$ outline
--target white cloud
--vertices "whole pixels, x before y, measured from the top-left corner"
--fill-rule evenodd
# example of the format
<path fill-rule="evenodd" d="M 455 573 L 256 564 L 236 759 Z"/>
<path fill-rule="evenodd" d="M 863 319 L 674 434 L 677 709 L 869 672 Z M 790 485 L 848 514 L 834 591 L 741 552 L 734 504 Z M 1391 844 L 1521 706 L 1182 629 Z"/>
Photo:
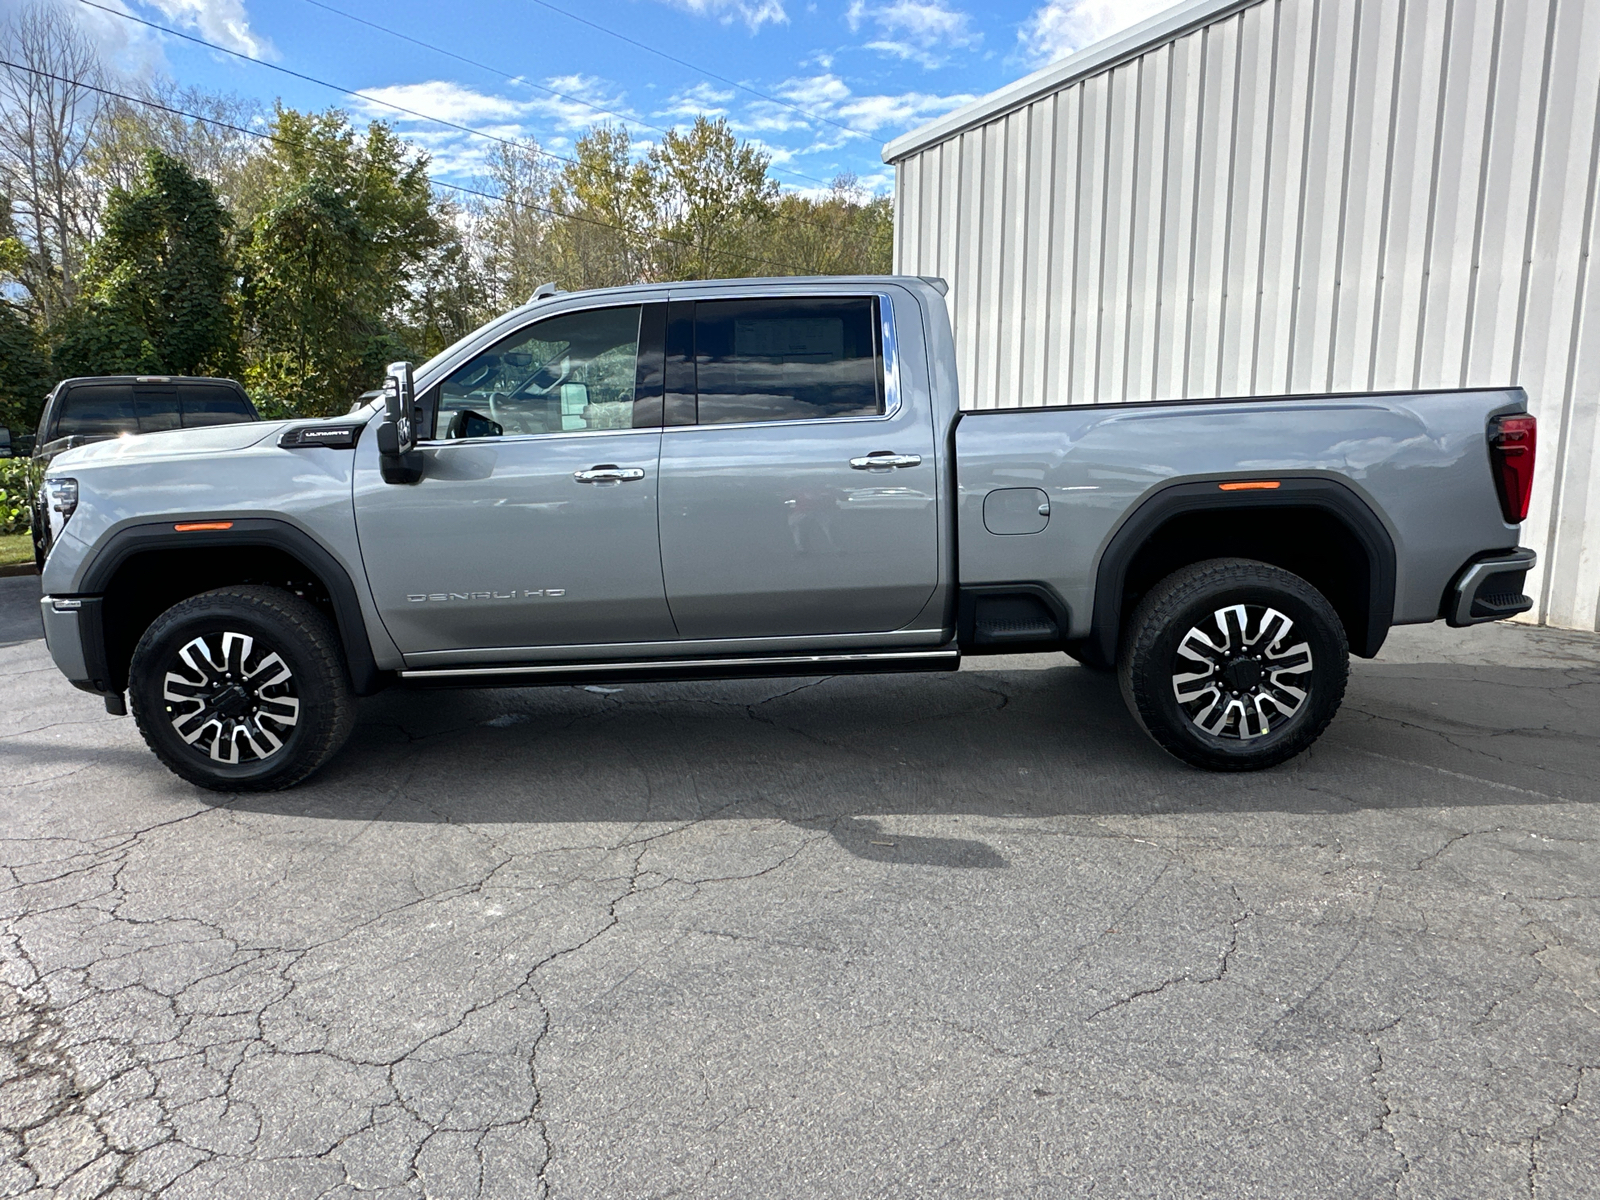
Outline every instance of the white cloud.
<path fill-rule="evenodd" d="M 838 75 L 826 74 L 788 79 L 776 88 L 776 95 L 797 107 L 762 101 L 752 103 L 732 123 L 736 130 L 773 134 L 809 129 L 814 141 L 798 153 L 810 153 L 834 149 L 859 136 L 877 136 L 881 130 L 905 128 L 969 102 L 975 97 L 966 94 L 940 95 L 915 91 L 892 95 L 883 94 L 857 95 Z"/>
<path fill-rule="evenodd" d="M 1173 0 L 1049 0 L 1024 21 L 1018 32 L 1018 48 L 1024 60 L 1034 66 L 1043 66 L 1173 6 Z"/>
<path fill-rule="evenodd" d="M 194 30 L 209 41 L 254 58 L 275 59 L 279 55 L 270 40 L 252 30 L 243 0 L 143 0 L 149 6 L 153 6 L 175 24 Z"/>
<path fill-rule="evenodd" d="M 149 28 L 85 5 L 60 0 L 57 7 L 92 44 L 104 62 L 120 75 L 146 79 L 165 72 L 167 65 L 159 34 Z M 105 7 L 128 13 L 128 6 L 121 0 L 105 0 Z"/>
<path fill-rule="evenodd" d="M 852 0 L 845 19 L 854 33 L 870 22 L 879 35 L 865 44 L 865 48 L 905 60 L 915 61 L 930 69 L 949 62 L 949 51 L 978 47 L 983 34 L 973 28 L 970 13 L 949 7 L 945 0 L 890 0 L 886 3 L 872 4 L 864 0 Z"/>
<path fill-rule="evenodd" d="M 939 95 L 907 91 L 899 95 L 878 95 L 857 97 L 840 108 L 841 115 L 852 127 L 874 133 L 884 128 L 906 128 L 947 112 L 974 99 L 971 94 Z"/>
<path fill-rule="evenodd" d="M 729 115 L 728 103 L 734 99 L 735 93 L 731 90 L 720 89 L 709 83 L 703 81 L 672 95 L 664 107 L 656 111 L 655 115 L 670 118 L 692 119 L 701 115 L 712 118 Z"/>
<path fill-rule="evenodd" d="M 539 94 L 527 103 L 527 111 L 541 115 L 565 132 L 581 131 L 593 125 L 620 121 L 629 126 L 630 132 L 637 132 L 632 123 L 635 113 L 626 100 L 626 95 L 610 82 L 599 77 L 582 73 L 545 79 L 544 86 L 562 95 Z"/>
<path fill-rule="evenodd" d="M 362 89 L 365 95 L 381 103 L 373 104 L 356 101 L 355 105 L 374 116 L 408 121 L 414 119 L 387 107 L 391 104 L 452 122 L 475 125 L 480 122 L 516 120 L 529 112 L 529 103 L 476 91 L 451 81 L 436 80 L 417 83 Z"/>
<path fill-rule="evenodd" d="M 788 24 L 789 18 L 780 0 L 659 0 L 694 16 L 711 17 L 726 25 L 740 19 L 754 34 L 765 24 Z"/>

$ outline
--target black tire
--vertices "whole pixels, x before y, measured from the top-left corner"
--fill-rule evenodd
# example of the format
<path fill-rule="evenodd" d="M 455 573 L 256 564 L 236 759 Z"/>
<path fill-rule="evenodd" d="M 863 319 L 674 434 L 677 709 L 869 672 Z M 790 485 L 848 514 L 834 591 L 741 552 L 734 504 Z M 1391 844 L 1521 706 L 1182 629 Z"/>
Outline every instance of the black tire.
<path fill-rule="evenodd" d="M 1288 571 L 1249 559 L 1214 559 L 1178 570 L 1153 587 L 1139 604 L 1125 632 L 1118 664 L 1119 679 L 1127 706 L 1146 733 L 1171 754 L 1195 766 L 1218 771 L 1256 770 L 1276 765 L 1296 756 L 1320 736 L 1340 707 L 1348 676 L 1348 645 L 1341 620 L 1326 599 L 1309 583 Z"/>
<path fill-rule="evenodd" d="M 293 787 L 322 766 L 344 744 L 354 724 L 356 706 L 337 636 L 329 621 L 310 602 L 279 588 L 247 585 L 214 590 L 180 601 L 155 620 L 139 640 L 130 665 L 130 703 L 138 728 L 152 751 L 174 773 L 193 784 L 216 791 L 270 791 Z"/>

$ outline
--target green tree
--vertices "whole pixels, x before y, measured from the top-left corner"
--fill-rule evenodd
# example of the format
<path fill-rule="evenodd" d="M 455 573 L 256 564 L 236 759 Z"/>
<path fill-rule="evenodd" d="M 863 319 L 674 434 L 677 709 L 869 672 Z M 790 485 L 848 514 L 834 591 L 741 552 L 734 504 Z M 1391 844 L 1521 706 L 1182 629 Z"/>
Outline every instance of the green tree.
<path fill-rule="evenodd" d="M 415 284 L 454 236 L 434 205 L 425 158 L 380 121 L 358 134 L 340 110 L 311 115 L 279 108 L 273 121 L 272 138 L 254 165 L 261 204 L 244 246 L 247 380 L 258 403 L 270 412 L 321 414 L 339 412 L 380 378 L 384 363 L 407 352 L 403 318 Z"/>
<path fill-rule="evenodd" d="M 32 431 L 38 423 L 42 401 L 51 386 L 47 363 L 34 331 L 14 305 L 0 299 L 0 424 L 15 433 Z"/>
<path fill-rule="evenodd" d="M 767 174 L 771 156 L 736 138 L 725 119 L 710 120 L 699 115 L 687 133 L 668 132 L 650 152 L 649 167 L 655 183 L 658 228 L 663 240 L 657 249 L 671 279 L 692 279 L 774 273 L 772 268 L 754 260 L 767 257 L 760 252 L 778 195 L 778 186 Z"/>
<path fill-rule="evenodd" d="M 835 179 L 829 193 L 817 198 L 789 192 L 778 197 L 763 249 L 764 256 L 784 263 L 797 274 L 886 274 L 892 270 L 893 226 L 893 203 L 887 195 L 875 196 L 860 188 L 855 176 L 846 174 Z"/>
<path fill-rule="evenodd" d="M 92 247 L 85 276 L 85 299 L 63 319 L 55 354 L 57 368 L 62 375 L 128 373 L 193 375 L 231 373 L 237 365 L 238 347 L 233 299 L 236 281 L 229 245 L 230 220 L 209 183 L 195 177 L 184 163 L 152 148 L 145 152 L 142 178 L 134 190 L 113 189 L 103 218 L 104 232 Z"/>
<path fill-rule="evenodd" d="M 634 159 L 630 139 L 625 127 L 596 126 L 577 141 L 573 158 L 550 189 L 547 206 L 562 217 L 551 224 L 548 235 L 550 278 L 569 288 L 617 286 L 659 278 L 659 231 L 658 178 L 652 162 Z"/>

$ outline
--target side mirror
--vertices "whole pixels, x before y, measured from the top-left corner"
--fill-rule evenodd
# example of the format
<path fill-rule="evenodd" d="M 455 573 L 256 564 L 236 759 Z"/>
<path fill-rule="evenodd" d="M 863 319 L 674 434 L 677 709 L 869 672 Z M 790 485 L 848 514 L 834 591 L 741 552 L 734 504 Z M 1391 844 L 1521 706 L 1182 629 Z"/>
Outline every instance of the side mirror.
<path fill-rule="evenodd" d="M 382 390 L 385 402 L 385 418 L 378 428 L 377 437 L 381 472 L 386 482 L 396 484 L 415 484 L 423 477 L 424 457 L 415 447 L 419 418 L 415 400 L 411 363 L 397 362 L 388 366 Z"/>

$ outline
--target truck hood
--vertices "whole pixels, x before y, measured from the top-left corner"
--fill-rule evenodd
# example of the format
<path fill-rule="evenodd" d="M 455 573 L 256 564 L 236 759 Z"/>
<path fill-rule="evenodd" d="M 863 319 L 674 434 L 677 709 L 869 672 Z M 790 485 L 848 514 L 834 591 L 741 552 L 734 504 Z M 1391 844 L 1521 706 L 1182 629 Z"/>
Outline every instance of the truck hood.
<path fill-rule="evenodd" d="M 52 475 L 80 467 L 110 465 L 114 463 L 177 457 L 207 457 L 248 448 L 278 434 L 290 424 L 304 424 L 309 422 L 272 421 L 268 422 L 252 422 L 143 434 L 128 434 L 63 451 L 51 460 L 49 469 Z"/>

